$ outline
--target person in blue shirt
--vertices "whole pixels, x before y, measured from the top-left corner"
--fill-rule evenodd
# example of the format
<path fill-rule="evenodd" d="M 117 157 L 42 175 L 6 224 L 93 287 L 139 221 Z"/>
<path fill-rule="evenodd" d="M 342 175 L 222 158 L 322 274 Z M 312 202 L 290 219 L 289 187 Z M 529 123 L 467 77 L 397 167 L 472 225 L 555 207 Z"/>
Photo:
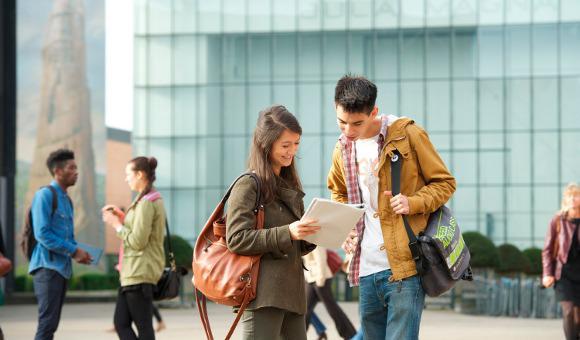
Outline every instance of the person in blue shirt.
<path fill-rule="evenodd" d="M 29 266 L 29 273 L 33 276 L 34 290 L 38 303 L 38 323 L 35 340 L 53 339 L 58 326 L 68 281 L 72 273 L 72 259 L 81 264 L 89 264 L 92 260 L 90 255 L 84 250 L 77 246 L 74 236 L 74 220 L 73 207 L 66 191 L 77 182 L 78 172 L 73 150 L 59 149 L 50 154 L 46 163 L 53 179 L 50 185 L 54 188 L 57 194 L 57 210 L 52 212 L 53 192 L 47 187 L 43 187 L 35 193 L 32 203 L 31 212 L 33 230 L 37 243 L 33 250 Z"/>

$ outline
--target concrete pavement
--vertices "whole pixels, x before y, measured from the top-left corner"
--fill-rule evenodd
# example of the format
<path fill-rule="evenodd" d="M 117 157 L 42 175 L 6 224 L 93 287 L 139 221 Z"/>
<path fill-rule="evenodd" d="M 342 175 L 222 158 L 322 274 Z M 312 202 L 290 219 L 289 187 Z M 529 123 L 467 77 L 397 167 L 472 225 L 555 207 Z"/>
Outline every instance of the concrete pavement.
<path fill-rule="evenodd" d="M 445 340 L 466 338 L 471 340 L 484 339 L 534 340 L 563 339 L 561 320 L 503 318 L 461 315 L 450 311 L 426 310 L 423 314 L 420 336 L 421 339 Z M 55 340 L 72 340 L 117 339 L 116 334 L 105 331 L 112 326 L 113 303 L 82 303 L 80 304 L 66 304 L 63 309 L 62 319 Z M 157 334 L 157 339 L 164 340 L 191 339 L 204 340 L 204 334 L 197 310 L 193 308 L 161 308 L 161 313 L 167 325 L 167 329 Z M 36 328 L 36 305 L 10 305 L 0 307 L 0 324 L 7 340 L 32 339 Z M 223 339 L 233 319 L 233 315 L 227 307 L 210 304 L 208 310 L 216 339 Z M 316 311 L 328 328 L 329 339 L 340 339 L 329 316 L 323 306 L 319 304 Z M 347 302 L 340 304 L 354 324 L 358 326 L 357 303 Z M 317 339 L 316 334 L 311 326 L 308 335 L 308 339 Z M 233 339 L 241 339 L 239 329 L 234 335 Z"/>

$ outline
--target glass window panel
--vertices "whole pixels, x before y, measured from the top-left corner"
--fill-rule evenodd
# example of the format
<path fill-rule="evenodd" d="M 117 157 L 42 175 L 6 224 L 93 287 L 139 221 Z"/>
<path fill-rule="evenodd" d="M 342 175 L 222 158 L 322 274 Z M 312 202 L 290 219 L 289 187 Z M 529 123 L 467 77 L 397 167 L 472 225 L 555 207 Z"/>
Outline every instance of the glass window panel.
<path fill-rule="evenodd" d="M 302 135 L 298 155 L 297 163 L 302 184 L 306 186 L 308 185 L 319 186 L 322 182 L 321 161 L 322 157 L 321 152 L 321 137 L 317 136 L 308 136 Z M 326 177 L 326 168 L 325 170 L 325 179 Z"/>
<path fill-rule="evenodd" d="M 299 46 L 298 63 L 300 78 L 304 80 L 319 80 L 321 77 L 321 60 L 320 56 L 322 43 L 321 35 L 317 34 L 300 34 L 298 42 Z"/>
<path fill-rule="evenodd" d="M 526 186 L 522 187 L 507 187 L 508 201 L 509 215 L 514 214 L 530 214 L 532 210 L 531 207 L 531 187 Z"/>
<path fill-rule="evenodd" d="M 340 134 L 338 129 L 334 129 L 336 130 L 336 134 L 328 135 L 321 136 L 324 143 L 322 159 L 322 169 L 323 179 L 322 184 L 326 184 L 326 180 L 332 164 L 332 156 L 336 146 Z M 325 185 L 324 192 L 328 193 L 328 197 L 330 197 L 330 192 Z"/>
<path fill-rule="evenodd" d="M 479 134 L 480 148 L 482 151 L 489 152 L 502 152 L 504 149 L 504 138 L 502 133 L 498 132 L 483 132 Z"/>
<path fill-rule="evenodd" d="M 149 75 L 148 82 L 152 85 L 169 85 L 171 82 L 171 55 L 172 49 L 171 38 L 165 37 L 150 37 L 148 41 L 149 52 L 148 57 L 148 65 Z"/>
<path fill-rule="evenodd" d="M 558 150 L 556 141 L 559 139 L 558 134 L 550 132 L 546 133 L 536 133 L 533 140 L 534 166 L 534 175 L 533 180 L 537 183 L 547 183 L 554 184 L 558 183 L 558 173 L 559 173 L 557 164 L 559 164 Z"/>
<path fill-rule="evenodd" d="M 497 228 L 503 218 L 504 200 L 503 192 L 503 188 L 499 187 L 480 187 L 480 200 L 481 210 L 483 214 L 490 213 L 492 216 L 497 231 Z"/>
<path fill-rule="evenodd" d="M 445 164 L 449 166 L 450 164 L 450 136 L 448 133 L 434 132 L 432 127 L 426 128 L 429 132 L 429 137 L 431 142 L 438 152 L 443 159 Z"/>
<path fill-rule="evenodd" d="M 533 188 L 534 200 L 534 212 L 546 214 L 543 218 L 537 219 L 535 225 L 541 228 L 545 224 L 547 225 L 553 216 L 554 212 L 560 209 L 561 197 L 560 191 L 560 187 L 556 185 L 552 186 L 536 186 Z"/>
<path fill-rule="evenodd" d="M 375 77 L 382 80 L 387 79 L 398 79 L 398 60 L 399 52 L 398 35 L 394 34 L 380 34 L 377 36 L 376 47 L 374 50 Z"/>
<path fill-rule="evenodd" d="M 188 240 L 198 234 L 198 230 L 192 230 L 192 224 L 196 225 L 198 224 L 194 224 L 196 210 L 193 202 L 196 198 L 196 190 L 187 190 L 181 189 L 179 190 L 174 190 L 173 192 L 175 199 L 173 203 L 173 208 L 174 216 L 171 226 L 172 232 L 177 235 L 180 235 Z M 198 227 L 201 229 L 203 225 Z"/>
<path fill-rule="evenodd" d="M 223 132 L 226 134 L 239 134 L 244 133 L 244 129 L 240 128 L 245 126 L 246 122 L 245 108 L 246 108 L 246 86 L 224 86 L 223 89 L 224 93 L 223 97 L 224 101 L 224 121 Z"/>
<path fill-rule="evenodd" d="M 135 85 L 146 85 L 148 72 L 147 67 L 148 63 L 147 44 L 147 38 L 135 37 L 134 42 L 134 79 Z"/>
<path fill-rule="evenodd" d="M 477 141 L 478 139 L 476 133 L 455 133 L 451 136 L 453 136 L 454 149 L 459 151 L 457 152 L 462 152 L 466 151 L 473 152 L 477 147 Z"/>
<path fill-rule="evenodd" d="M 427 51 L 426 55 L 427 61 L 427 78 L 450 78 L 450 35 L 448 31 L 441 31 L 443 32 L 434 31 L 433 33 L 429 33 L 427 37 Z"/>
<path fill-rule="evenodd" d="M 197 135 L 197 131 L 196 127 L 198 123 L 198 118 L 196 113 L 198 112 L 197 104 L 198 102 L 196 89 L 192 87 L 176 87 L 173 91 L 174 98 L 173 99 L 173 105 L 175 121 L 174 132 L 176 136 L 193 136 Z"/>
<path fill-rule="evenodd" d="M 477 9 L 478 7 L 477 0 L 452 0 L 452 13 L 453 17 L 452 20 L 454 26 L 475 25 L 477 24 Z"/>
<path fill-rule="evenodd" d="M 173 231 L 174 212 L 173 201 L 173 192 L 174 191 L 169 188 L 161 188 L 161 189 L 157 186 L 158 191 L 160 192 L 168 221 L 170 231 Z"/>
<path fill-rule="evenodd" d="M 152 156 L 156 158 L 158 162 L 158 166 L 156 170 L 156 186 L 161 188 L 163 187 L 167 188 L 172 186 L 171 177 L 172 179 L 172 169 L 173 165 L 172 160 L 172 146 L 171 139 L 167 138 L 150 138 L 149 141 L 150 156 Z"/>
<path fill-rule="evenodd" d="M 531 73 L 531 66 L 530 43 L 531 43 L 529 26 L 514 26 L 506 28 L 506 76 L 529 76 Z"/>
<path fill-rule="evenodd" d="M 297 8 L 297 4 L 298 0 L 288 0 L 284 1 L 273 1 L 273 23 L 275 32 L 286 31 L 294 31 L 297 29 L 296 24 Z"/>
<path fill-rule="evenodd" d="M 225 83 L 234 82 L 241 82 L 246 80 L 246 60 L 247 38 L 243 35 L 232 35 L 234 34 L 224 37 L 225 42 L 223 48 L 223 62 L 221 66 L 223 73 L 223 79 Z"/>
<path fill-rule="evenodd" d="M 415 120 L 416 123 L 420 125 L 424 125 L 424 97 L 423 82 L 401 82 L 401 112 L 397 115 L 403 116 L 407 116 Z"/>
<path fill-rule="evenodd" d="M 491 151 L 487 152 L 484 149 L 480 154 L 480 183 L 484 185 L 503 185 L 505 180 L 504 163 L 504 152 Z"/>
<path fill-rule="evenodd" d="M 370 64 L 369 62 L 364 62 L 369 60 L 369 57 L 372 53 L 372 40 L 369 33 L 350 33 L 348 47 L 349 49 L 347 55 L 348 59 L 345 71 L 354 74 L 362 74 L 371 75 Z M 335 77 L 338 79 L 344 74 L 342 74 Z"/>
<path fill-rule="evenodd" d="M 506 230 L 508 238 L 508 242 L 515 244 L 521 243 L 529 245 L 532 232 L 532 216 L 531 211 L 525 214 L 516 214 L 508 213 L 507 220 L 509 228 Z"/>
<path fill-rule="evenodd" d="M 159 0 L 149 0 L 148 17 L 148 33 L 153 34 L 169 34 L 171 31 L 171 24 L 172 20 L 171 16 L 172 8 L 171 9 L 172 4 L 171 1 Z"/>
<path fill-rule="evenodd" d="M 222 70 L 224 66 L 223 55 L 223 50 L 225 43 L 222 43 L 223 39 L 228 39 L 223 35 L 202 35 L 198 37 L 200 38 L 199 50 L 200 64 L 198 69 L 199 73 L 198 79 L 199 83 L 220 83 L 224 81 Z"/>
<path fill-rule="evenodd" d="M 454 77 L 460 78 L 467 77 L 471 78 L 475 77 L 475 69 L 476 47 L 477 45 L 475 31 L 471 30 L 460 30 L 456 29 L 453 38 L 453 58 L 452 73 Z"/>
<path fill-rule="evenodd" d="M 196 144 L 198 148 L 197 152 L 198 156 L 197 162 L 201 165 L 198 168 L 198 184 L 208 186 L 221 186 L 222 171 L 226 168 L 222 162 L 224 151 L 222 147 L 222 139 L 218 137 L 208 137 L 206 138 L 200 138 Z M 230 166 L 229 161 L 226 166 Z"/>
<path fill-rule="evenodd" d="M 561 61 L 561 73 L 564 75 L 580 75 L 580 23 L 571 23 L 569 24 L 562 24 L 560 27 L 561 36 L 560 41 L 561 51 L 560 55 Z"/>
<path fill-rule="evenodd" d="M 347 2 L 340 0 L 326 0 L 320 3 L 322 7 L 323 23 L 323 28 L 325 31 L 336 30 L 343 30 L 346 28 L 346 24 Z"/>
<path fill-rule="evenodd" d="M 222 1 L 197 1 L 197 5 L 199 26 L 199 31 L 205 33 L 216 33 L 220 32 L 222 24 L 222 17 L 223 11 L 221 7 Z"/>
<path fill-rule="evenodd" d="M 226 188 L 222 189 L 215 189 L 211 188 L 209 189 L 203 189 L 198 191 L 198 195 L 196 200 L 197 206 L 197 214 L 195 220 L 198 223 L 195 223 L 196 227 L 195 235 L 198 235 L 201 230 L 205 224 L 208 218 L 216 207 L 216 203 L 221 199 L 224 193 Z"/>
<path fill-rule="evenodd" d="M 422 0 L 406 0 L 400 2 L 401 6 L 401 27 L 420 27 L 424 26 L 424 14 L 425 16 L 424 1 Z"/>
<path fill-rule="evenodd" d="M 349 29 L 364 29 L 368 30 L 372 29 L 371 25 L 373 21 L 372 19 L 373 15 L 373 1 L 363 0 L 352 0 L 348 2 L 350 6 L 348 7 L 349 19 Z"/>
<path fill-rule="evenodd" d="M 296 85 L 292 84 L 274 84 L 274 96 L 273 103 L 284 105 L 288 110 L 294 114 L 298 114 L 297 109 Z"/>
<path fill-rule="evenodd" d="M 134 26 L 135 34 L 147 34 L 147 0 L 134 0 Z"/>
<path fill-rule="evenodd" d="M 503 74 L 503 30 L 500 28 L 489 28 L 479 28 L 479 76 L 483 78 L 488 77 L 501 77 Z"/>
<path fill-rule="evenodd" d="M 402 79 L 418 79 L 423 78 L 424 66 L 424 36 L 422 31 L 411 31 L 403 34 L 401 53 L 401 75 Z"/>
<path fill-rule="evenodd" d="M 557 58 L 558 50 L 557 41 L 558 43 L 557 29 L 556 25 L 533 25 L 533 69 L 534 75 L 557 75 L 558 71 L 557 69 L 558 63 Z"/>
<path fill-rule="evenodd" d="M 562 148 L 561 169 L 562 182 L 565 183 L 574 182 L 578 183 L 580 180 L 580 157 L 577 156 L 580 148 L 580 134 L 579 130 L 574 132 L 562 132 L 561 135 Z"/>
<path fill-rule="evenodd" d="M 384 114 L 400 115 L 399 102 L 399 88 L 398 83 L 394 82 L 382 82 L 380 81 L 376 83 L 378 90 L 378 94 L 377 98 L 376 103 L 379 109 L 379 113 Z"/>
<path fill-rule="evenodd" d="M 249 77 L 250 81 L 259 81 L 270 80 L 271 72 L 271 40 L 269 36 L 251 36 L 249 39 Z"/>
<path fill-rule="evenodd" d="M 186 187 L 192 188 L 193 187 L 200 184 L 198 181 L 197 166 L 204 166 L 203 164 L 198 162 L 197 153 L 196 155 L 198 139 L 190 138 L 176 138 L 174 141 L 174 147 L 173 147 L 176 163 L 173 169 L 174 173 L 173 178 L 174 185 L 181 188 Z M 194 197 L 190 197 L 191 200 Z"/>
<path fill-rule="evenodd" d="M 297 39 L 296 34 L 276 34 L 273 41 L 274 45 L 274 50 L 273 61 L 274 65 L 273 69 L 274 75 L 274 79 L 277 81 L 294 80 L 296 77 L 296 64 L 297 58 L 296 51 Z"/>
<path fill-rule="evenodd" d="M 271 25 L 271 18 L 272 10 L 271 5 L 272 1 L 268 0 L 254 0 L 246 2 L 249 10 L 248 16 L 252 19 L 248 21 L 248 30 L 251 32 L 265 32 L 270 31 Z"/>
<path fill-rule="evenodd" d="M 468 81 L 461 81 L 457 80 L 452 83 L 453 99 L 453 129 L 456 131 L 475 131 L 477 122 L 476 86 L 474 81 L 466 80 Z"/>
<path fill-rule="evenodd" d="M 558 20 L 558 16 L 559 2 L 561 0 L 534 0 L 533 9 L 533 19 L 535 23 L 544 22 L 554 22 Z"/>
<path fill-rule="evenodd" d="M 573 78 L 561 78 L 561 104 L 562 126 L 568 128 L 580 128 L 580 79 L 578 76 Z"/>
<path fill-rule="evenodd" d="M 346 63 L 347 51 L 346 53 L 347 44 L 346 35 L 343 33 L 326 33 L 323 39 L 324 43 L 323 51 L 324 61 L 322 65 L 324 71 L 323 78 L 326 79 L 338 79 L 346 73 Z"/>
<path fill-rule="evenodd" d="M 322 84 L 323 93 L 320 106 L 322 114 L 322 126 L 319 132 L 323 132 L 334 134 L 338 134 L 339 132 L 337 124 L 336 111 L 334 104 L 335 82 L 327 82 Z"/>
<path fill-rule="evenodd" d="M 223 178 L 223 184 L 230 183 L 246 169 L 246 162 L 248 154 L 248 150 L 251 139 L 250 137 L 239 137 L 229 136 L 223 139 L 224 147 L 224 154 L 223 156 L 226 161 L 227 165 L 224 169 Z"/>
<path fill-rule="evenodd" d="M 223 16 L 224 24 L 223 22 L 225 32 L 235 32 L 233 33 L 245 32 L 246 28 L 246 22 L 247 18 L 246 13 L 246 2 L 237 0 L 223 0 Z M 247 2 L 250 6 L 254 3 L 260 1 L 251 1 Z M 253 20 L 255 17 L 252 17 Z"/>
<path fill-rule="evenodd" d="M 198 18 L 197 15 L 197 4 L 198 0 L 173 0 L 173 16 L 174 32 L 179 33 L 192 33 L 196 31 L 196 26 Z"/>
<path fill-rule="evenodd" d="M 373 1 L 374 5 L 375 26 L 377 29 L 394 28 L 398 27 L 398 21 L 400 9 L 399 6 L 399 0 L 385 0 L 383 1 Z"/>
<path fill-rule="evenodd" d="M 320 133 L 321 129 L 320 123 L 321 121 L 321 89 L 319 84 L 306 84 L 304 83 L 299 85 L 298 93 L 299 103 L 298 117 L 304 133 Z"/>
<path fill-rule="evenodd" d="M 531 183 L 531 178 L 532 166 L 531 159 L 531 148 L 532 142 L 530 133 L 511 133 L 506 136 L 506 149 L 508 160 L 508 177 L 507 181 L 510 183 L 525 184 Z"/>
<path fill-rule="evenodd" d="M 272 104 L 271 91 L 271 86 L 267 85 L 251 85 L 249 88 L 248 108 L 249 108 L 247 121 L 251 122 L 249 126 L 253 126 L 257 120 L 259 112 Z"/>
<path fill-rule="evenodd" d="M 222 122 L 222 108 L 220 104 L 222 101 L 220 90 L 220 88 L 216 86 L 210 86 L 206 87 L 198 87 L 198 112 L 196 116 L 198 127 L 198 133 L 202 135 L 213 134 L 218 134 L 221 132 Z"/>
<path fill-rule="evenodd" d="M 471 230 L 475 229 L 477 224 L 474 212 L 477 211 L 477 189 L 473 187 L 462 185 L 458 185 L 456 191 L 453 196 L 453 205 L 454 213 L 460 214 L 465 218 L 457 219 L 461 221 L 461 227 L 464 232 L 465 230 L 464 226 L 468 228 L 471 226 Z M 465 184 L 465 183 L 457 181 L 458 183 Z"/>
<path fill-rule="evenodd" d="M 480 24 L 484 25 L 493 24 L 499 24 L 503 23 L 504 4 L 504 0 L 480 0 L 479 7 L 479 18 Z"/>
<path fill-rule="evenodd" d="M 298 2 L 299 30 L 303 31 L 316 30 L 321 30 L 321 2 L 318 0 L 300 0 Z"/>
<path fill-rule="evenodd" d="M 580 2 L 576 0 L 560 0 L 560 9 L 561 11 L 560 20 L 565 21 L 580 21 Z"/>
<path fill-rule="evenodd" d="M 427 110 L 426 117 L 427 121 L 426 128 L 429 131 L 443 131 L 448 132 L 451 127 L 451 123 L 450 116 L 451 112 L 450 97 L 450 81 L 429 81 L 427 84 Z"/>
<path fill-rule="evenodd" d="M 556 128 L 558 125 L 558 82 L 557 78 L 536 78 L 533 82 L 534 128 L 539 129 L 547 129 Z"/>
<path fill-rule="evenodd" d="M 148 94 L 146 89 L 142 88 L 134 88 L 134 107 L 133 132 L 133 136 L 144 136 L 148 134 L 147 127 L 147 112 Z"/>
<path fill-rule="evenodd" d="M 464 151 L 466 152 L 456 152 L 454 155 L 454 172 L 453 174 L 456 178 L 458 183 L 463 185 L 470 184 L 475 184 L 477 181 L 477 160 L 475 152 Z M 462 186 L 459 184 L 458 188 Z"/>
<path fill-rule="evenodd" d="M 197 38 L 194 36 L 183 36 L 175 35 L 174 40 L 173 55 L 174 59 L 173 76 L 173 84 L 195 84 L 197 81 L 197 63 L 198 65 L 197 56 Z"/>
<path fill-rule="evenodd" d="M 150 136 L 170 136 L 172 131 L 172 105 L 171 90 L 167 88 L 149 88 L 148 105 L 148 131 Z"/>
<path fill-rule="evenodd" d="M 431 27 L 436 26 L 450 26 L 450 12 L 452 0 L 426 0 L 427 14 L 427 26 Z"/>
<path fill-rule="evenodd" d="M 530 128 L 531 116 L 531 107 L 532 101 L 530 97 L 531 95 L 531 83 L 529 79 L 508 79 L 506 82 L 506 120 L 508 129 L 525 130 Z"/>
<path fill-rule="evenodd" d="M 503 85 L 501 80 L 480 80 L 480 95 L 479 106 L 480 128 L 483 130 L 498 130 L 503 128 Z"/>
<path fill-rule="evenodd" d="M 531 21 L 532 6 L 533 0 L 526 0 L 510 1 L 505 1 L 506 11 L 506 23 L 511 24 L 526 23 L 530 23 Z"/>
<path fill-rule="evenodd" d="M 149 149 L 149 142 L 148 144 L 149 139 L 145 138 L 142 138 L 133 136 L 132 139 L 132 155 L 136 157 L 136 156 L 143 155 L 148 155 L 150 154 Z"/>

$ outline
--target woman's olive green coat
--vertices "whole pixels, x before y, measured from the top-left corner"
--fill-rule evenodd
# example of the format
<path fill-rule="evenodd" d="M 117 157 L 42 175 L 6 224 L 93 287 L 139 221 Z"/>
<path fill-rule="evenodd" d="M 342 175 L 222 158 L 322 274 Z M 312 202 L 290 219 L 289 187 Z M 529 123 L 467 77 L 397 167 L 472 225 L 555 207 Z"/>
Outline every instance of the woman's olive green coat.
<path fill-rule="evenodd" d="M 228 203 L 226 233 L 228 247 L 232 252 L 243 255 L 250 255 L 263 254 L 261 258 L 256 298 L 249 304 L 248 309 L 256 309 L 264 307 L 274 307 L 305 315 L 306 308 L 305 284 L 301 256 L 313 250 L 316 246 L 304 241 L 294 241 L 290 239 L 289 224 L 300 219 L 304 212 L 303 192 L 291 189 L 282 179 L 277 178 L 277 198 L 264 206 L 265 213 L 264 230 L 255 230 L 255 216 L 252 210 L 255 204 L 257 188 L 255 181 L 249 176 L 244 176 L 233 187 Z"/>

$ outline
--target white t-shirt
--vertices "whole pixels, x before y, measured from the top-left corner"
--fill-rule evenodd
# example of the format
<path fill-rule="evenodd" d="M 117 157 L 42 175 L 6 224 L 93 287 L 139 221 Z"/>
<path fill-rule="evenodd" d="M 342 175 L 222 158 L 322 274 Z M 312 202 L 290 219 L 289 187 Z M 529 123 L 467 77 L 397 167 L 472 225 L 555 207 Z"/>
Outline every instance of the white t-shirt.
<path fill-rule="evenodd" d="M 366 139 L 360 139 L 355 141 L 357 164 L 358 162 L 358 180 L 362 195 L 362 199 L 365 206 L 365 212 L 364 219 L 365 227 L 361 247 L 360 271 L 359 276 L 366 276 L 378 272 L 386 270 L 390 268 L 384 244 L 380 220 L 377 213 L 378 209 L 379 182 L 378 175 L 378 165 L 379 161 L 378 152 L 378 141 L 379 135 Z"/>

